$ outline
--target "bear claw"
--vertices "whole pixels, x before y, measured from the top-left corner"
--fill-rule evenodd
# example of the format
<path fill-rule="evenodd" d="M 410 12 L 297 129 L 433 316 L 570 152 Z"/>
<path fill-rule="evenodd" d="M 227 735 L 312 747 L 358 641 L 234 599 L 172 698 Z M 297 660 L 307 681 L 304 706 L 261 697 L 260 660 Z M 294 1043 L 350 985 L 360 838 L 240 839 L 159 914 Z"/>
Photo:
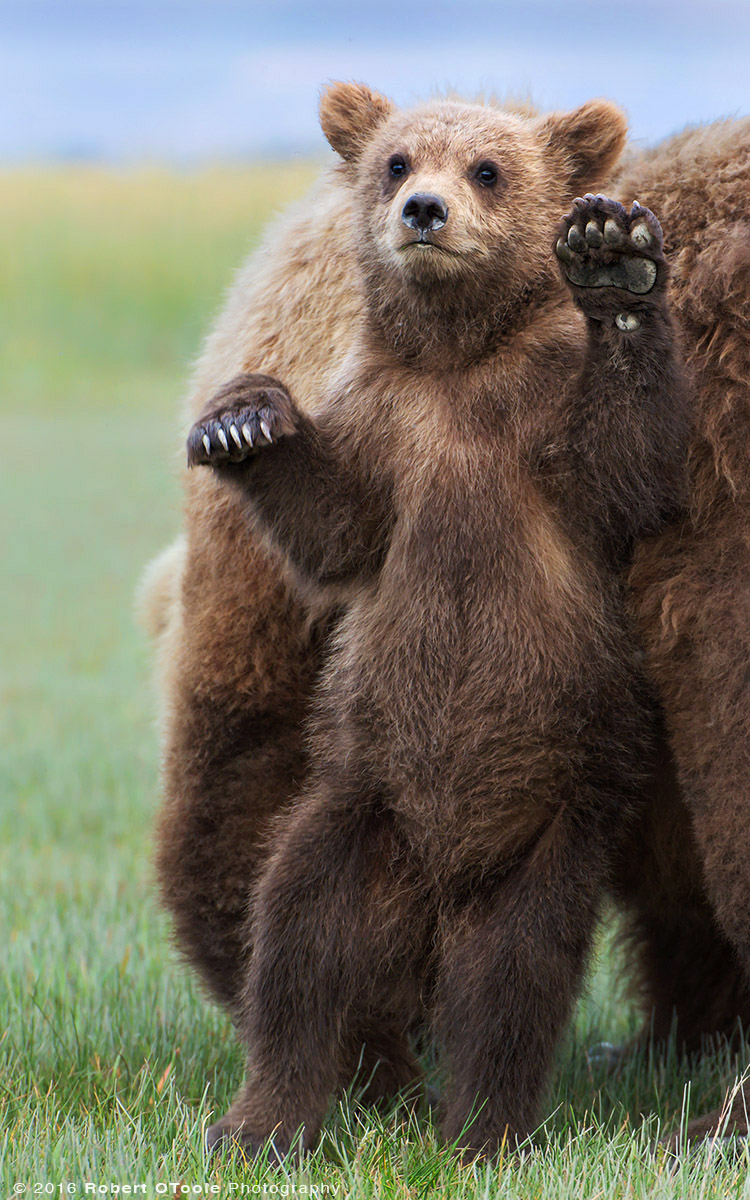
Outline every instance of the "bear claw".
<path fill-rule="evenodd" d="M 246 1157 L 253 1158 L 258 1152 L 261 1146 L 255 1144 L 251 1138 L 244 1135 L 243 1124 L 235 1125 L 225 1118 L 206 1128 L 204 1136 L 205 1147 L 208 1154 L 212 1154 L 225 1147 L 231 1147 L 242 1150 Z"/>
<path fill-rule="evenodd" d="M 212 1155 L 226 1140 L 226 1134 L 220 1122 L 206 1128 L 204 1135 L 204 1142 L 207 1153 Z"/>
<path fill-rule="evenodd" d="M 188 467 L 208 464 L 217 467 L 242 462 L 266 445 L 273 445 L 282 437 L 291 435 L 296 431 L 297 423 L 292 401 L 285 389 L 267 377 L 248 375 L 235 378 L 215 396 L 213 409 L 192 427 L 187 440 Z"/>
<path fill-rule="evenodd" d="M 305 1151 L 298 1138 L 286 1140 L 277 1133 L 266 1138 L 255 1137 L 246 1131 L 245 1122 L 236 1123 L 229 1116 L 225 1117 L 206 1128 L 204 1135 L 205 1151 L 210 1157 L 225 1148 L 239 1150 L 247 1161 L 257 1159 L 265 1150 L 271 1164 L 282 1165 L 292 1157 L 299 1158 Z"/>

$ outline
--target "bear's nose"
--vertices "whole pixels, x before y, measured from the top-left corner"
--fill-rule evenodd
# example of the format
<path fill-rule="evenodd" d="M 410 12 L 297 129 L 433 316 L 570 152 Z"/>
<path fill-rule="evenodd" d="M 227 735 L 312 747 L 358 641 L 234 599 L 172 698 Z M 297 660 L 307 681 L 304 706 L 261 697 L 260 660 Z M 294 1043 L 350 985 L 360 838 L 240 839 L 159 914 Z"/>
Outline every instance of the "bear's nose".
<path fill-rule="evenodd" d="M 448 214 L 447 206 L 440 197 L 432 194 L 415 193 L 405 203 L 402 212 L 402 222 L 406 227 L 421 231 L 441 229 L 446 223 Z"/>

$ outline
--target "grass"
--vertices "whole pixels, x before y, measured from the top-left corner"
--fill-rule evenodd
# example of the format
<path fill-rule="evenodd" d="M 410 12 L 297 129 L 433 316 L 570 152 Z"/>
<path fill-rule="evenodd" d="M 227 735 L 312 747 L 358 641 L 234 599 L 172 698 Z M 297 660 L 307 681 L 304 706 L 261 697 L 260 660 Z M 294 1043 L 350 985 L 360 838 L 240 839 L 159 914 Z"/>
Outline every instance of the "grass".
<path fill-rule="evenodd" d="M 415 1122 L 403 1106 L 377 1118 L 350 1097 L 333 1109 L 320 1148 L 300 1171 L 203 1157 L 201 1131 L 211 1114 L 224 1110 L 241 1078 L 242 1061 L 226 1019 L 205 1001 L 169 948 L 167 925 L 152 896 L 151 825 L 158 800 L 157 751 L 147 645 L 131 619 L 132 593 L 141 568 L 179 527 L 177 406 L 193 355 L 228 280 L 273 208 L 300 194 L 312 171 L 305 166 L 213 170 L 196 175 L 73 169 L 0 175 L 0 211 L 8 248 L 0 278 L 3 463 L 0 480 L 3 617 L 0 633 L 2 756 L 0 763 L 0 900 L 5 951 L 0 1006 L 0 1196 L 57 1194 L 67 1182 L 76 1190 L 143 1183 L 146 1195 L 172 1194 L 175 1181 L 190 1187 L 192 1195 L 217 1194 L 324 1194 L 363 1197 L 715 1197 L 750 1195 L 748 1150 L 703 1149 L 676 1175 L 665 1157 L 648 1153 L 658 1123 L 679 1120 L 685 1080 L 691 1078 L 690 1110 L 720 1102 L 723 1082 L 744 1062 L 725 1051 L 691 1066 L 670 1055 L 635 1055 L 613 1075 L 587 1065 L 585 1047 L 602 1037 L 615 1042 L 634 1033 L 637 1021 L 617 982 L 618 958 L 610 934 L 603 935 L 597 963 L 553 1079 L 545 1135 L 519 1161 L 463 1168 L 438 1144 L 428 1118 Z"/>

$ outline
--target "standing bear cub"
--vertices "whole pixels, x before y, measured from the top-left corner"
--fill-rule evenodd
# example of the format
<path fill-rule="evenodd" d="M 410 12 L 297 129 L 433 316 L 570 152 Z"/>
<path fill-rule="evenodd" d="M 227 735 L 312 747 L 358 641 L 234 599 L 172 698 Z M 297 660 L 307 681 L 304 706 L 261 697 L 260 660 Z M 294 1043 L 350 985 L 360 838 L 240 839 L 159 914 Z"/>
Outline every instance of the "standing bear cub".
<path fill-rule="evenodd" d="M 322 129 L 342 159 L 341 186 L 352 189 L 364 313 L 350 353 L 318 417 L 307 416 L 279 380 L 260 374 L 240 374 L 214 397 L 187 439 L 189 465 L 208 465 L 244 499 L 251 524 L 282 552 L 305 594 L 326 596 L 343 606 L 312 722 L 312 765 L 303 793 L 280 823 L 252 899 L 246 971 L 235 1013 L 249 1052 L 247 1086 L 208 1141 L 231 1135 L 253 1150 L 272 1135 L 278 1154 L 287 1152 L 301 1128 L 304 1146 L 314 1143 L 332 1093 L 348 1082 L 362 1046 L 386 1046 L 394 1088 L 417 1074 L 406 1034 L 422 1024 L 434 1035 L 447 1069 L 441 1128 L 447 1139 L 488 1151 L 535 1128 L 554 1049 L 577 994 L 601 901 L 642 782 L 649 744 L 649 701 L 627 625 L 620 579 L 635 539 L 659 530 L 681 509 L 688 411 L 668 306 L 661 229 L 650 211 L 589 194 L 575 202 L 554 242 L 566 198 L 602 175 L 623 142 L 623 117 L 605 102 L 534 121 L 484 107 L 444 101 L 401 112 L 363 86 L 335 85 L 322 99 Z"/>

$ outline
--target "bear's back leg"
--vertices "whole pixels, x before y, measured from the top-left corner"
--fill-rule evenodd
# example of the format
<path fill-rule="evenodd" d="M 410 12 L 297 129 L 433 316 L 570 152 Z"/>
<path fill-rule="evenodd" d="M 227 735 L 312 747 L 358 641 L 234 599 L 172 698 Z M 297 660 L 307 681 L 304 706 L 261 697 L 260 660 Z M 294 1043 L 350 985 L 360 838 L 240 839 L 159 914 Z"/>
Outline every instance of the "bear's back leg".
<path fill-rule="evenodd" d="M 703 1049 L 708 1038 L 736 1036 L 739 1026 L 750 1029 L 750 992 L 734 946 L 722 930 L 706 891 L 701 858 L 690 815 L 677 780 L 674 762 L 663 733 L 659 764 L 649 785 L 647 799 L 615 870 L 614 893 L 625 915 L 625 942 L 630 970 L 631 989 L 646 1017 L 639 1041 L 665 1043 L 674 1030 L 680 1048 L 690 1053 Z"/>
<path fill-rule="evenodd" d="M 242 973 L 250 892 L 265 856 L 271 821 L 298 793 L 306 772 L 304 720 L 320 658 L 322 634 L 290 594 L 278 566 L 257 544 L 232 496 L 208 496 L 191 514 L 182 588 L 182 620 L 172 636 L 164 727 L 163 779 L 164 801 L 157 828 L 157 872 L 163 901 L 173 917 L 177 943 L 217 1000 L 232 1007 Z"/>
<path fill-rule="evenodd" d="M 645 630 L 647 661 L 659 687 L 684 802 L 690 815 L 705 886 L 721 930 L 733 947 L 750 985 L 750 862 L 747 851 L 750 822 L 750 585 L 750 514 L 745 503 L 724 506 L 717 504 L 708 523 L 690 522 L 641 550 L 633 575 L 638 613 Z"/>
<path fill-rule="evenodd" d="M 405 1038 L 420 1014 L 422 984 L 435 916 L 413 854 L 379 795 L 344 771 L 325 773 L 298 804 L 275 843 L 255 896 L 253 954 L 248 966 L 238 1027 L 249 1049 L 247 1083 L 224 1118 L 207 1132 L 209 1148 L 228 1138 L 238 1141 L 253 1155 L 270 1136 L 279 1155 L 286 1155 L 304 1126 L 303 1146 L 314 1145 L 332 1093 L 349 1083 L 364 1040 L 361 1076 L 380 1062 L 380 1075 L 371 1080 L 371 1091 L 385 1093 L 418 1080 L 418 1067 Z"/>

